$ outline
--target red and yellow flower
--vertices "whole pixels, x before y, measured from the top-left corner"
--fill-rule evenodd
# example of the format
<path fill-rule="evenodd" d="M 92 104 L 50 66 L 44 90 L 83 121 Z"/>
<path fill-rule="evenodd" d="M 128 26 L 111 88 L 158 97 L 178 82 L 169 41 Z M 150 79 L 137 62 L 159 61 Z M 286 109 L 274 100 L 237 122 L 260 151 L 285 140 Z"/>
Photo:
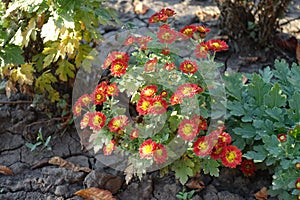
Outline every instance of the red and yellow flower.
<path fill-rule="evenodd" d="M 218 135 L 218 137 L 220 142 L 226 144 L 226 145 L 231 143 L 231 138 L 230 134 L 223 131 Z"/>
<path fill-rule="evenodd" d="M 180 65 L 179 68 L 183 73 L 188 73 L 192 74 L 196 73 L 196 72 L 198 69 L 198 67 L 194 61 L 188 60 L 183 61 Z"/>
<path fill-rule="evenodd" d="M 110 132 L 117 132 L 124 129 L 124 127 L 128 125 L 129 121 L 128 122 L 128 117 L 124 115 L 122 115 L 112 118 L 108 124 L 108 129 L 109 127 Z"/>
<path fill-rule="evenodd" d="M 300 177 L 296 180 L 295 187 L 298 191 L 299 189 L 300 191 Z"/>
<path fill-rule="evenodd" d="M 170 98 L 170 104 L 173 105 L 179 104 L 182 103 L 182 97 L 178 92 L 176 93 L 177 92 L 173 93 L 173 94 Z"/>
<path fill-rule="evenodd" d="M 82 129 L 86 128 L 89 123 L 91 114 L 92 113 L 88 112 L 84 114 L 83 117 L 80 122 L 80 128 Z"/>
<path fill-rule="evenodd" d="M 160 95 L 162 98 L 167 97 L 168 93 L 166 90 L 162 90 L 164 91 L 161 91 Z"/>
<path fill-rule="evenodd" d="M 148 114 L 153 102 L 153 99 L 148 97 L 141 97 L 137 104 L 137 112 L 141 115 L 143 115 Z"/>
<path fill-rule="evenodd" d="M 186 26 L 179 31 L 187 38 L 191 38 L 196 31 L 197 31 L 197 27 L 194 25 L 190 25 Z"/>
<path fill-rule="evenodd" d="M 295 164 L 295 168 L 299 170 L 300 168 L 300 162 L 296 162 Z"/>
<path fill-rule="evenodd" d="M 89 94 L 85 94 L 83 95 L 77 100 L 80 101 L 83 106 L 88 106 L 93 100 L 92 96 Z"/>
<path fill-rule="evenodd" d="M 153 153 L 153 157 L 155 162 L 158 164 L 160 164 L 166 162 L 168 156 L 167 151 L 165 146 L 161 144 L 157 144 L 155 149 Z"/>
<path fill-rule="evenodd" d="M 193 147 L 193 152 L 198 156 L 206 156 L 210 155 L 211 152 L 213 147 L 212 143 L 209 136 L 203 136 L 199 138 L 194 142 Z"/>
<path fill-rule="evenodd" d="M 146 62 L 145 67 L 145 71 L 148 72 L 154 72 L 157 64 L 157 58 L 156 57 Z"/>
<path fill-rule="evenodd" d="M 228 48 L 228 46 L 225 41 L 219 40 L 209 40 L 207 43 L 208 49 L 212 51 L 218 52 L 220 51 L 227 50 Z"/>
<path fill-rule="evenodd" d="M 103 148 L 103 154 L 106 155 L 111 155 L 114 150 L 116 149 L 115 142 L 114 140 L 111 140 L 108 145 L 107 143 Z"/>
<path fill-rule="evenodd" d="M 226 147 L 222 157 L 221 156 L 222 163 L 224 166 L 232 168 L 236 168 L 236 166 L 241 164 L 242 158 L 242 154 L 240 150 L 235 146 L 234 146 L 231 145 Z"/>
<path fill-rule="evenodd" d="M 81 101 L 77 100 L 74 105 L 73 104 L 72 111 L 74 116 L 80 116 L 81 114 L 82 109 L 82 105 Z"/>
<path fill-rule="evenodd" d="M 89 119 L 88 125 L 89 125 L 91 129 L 96 131 L 99 130 L 105 125 L 106 117 L 102 112 L 96 112 L 98 111 L 91 113 Z"/>
<path fill-rule="evenodd" d="M 109 85 L 106 87 L 106 94 L 109 96 L 118 96 L 118 94 L 120 91 L 118 88 L 116 83 L 113 83 Z"/>
<path fill-rule="evenodd" d="M 216 160 L 222 157 L 225 149 L 226 149 L 226 145 L 223 143 L 218 143 L 216 144 L 215 144 L 212 150 L 210 155 L 212 158 Z"/>
<path fill-rule="evenodd" d="M 287 138 L 287 135 L 283 133 L 279 134 L 277 136 L 278 141 L 281 142 L 286 142 Z"/>
<path fill-rule="evenodd" d="M 198 58 L 206 58 L 209 50 L 209 48 L 207 44 L 208 43 L 202 42 L 200 44 L 196 45 L 194 53 L 195 53 L 195 57 Z"/>
<path fill-rule="evenodd" d="M 105 60 L 103 65 L 102 66 L 103 69 L 105 69 L 109 67 L 115 60 L 120 60 L 126 63 L 128 62 L 130 58 L 129 55 L 124 52 L 122 52 L 114 51 L 109 54 Z"/>
<path fill-rule="evenodd" d="M 186 83 L 184 84 L 183 84 L 178 87 L 176 92 L 178 92 L 179 93 L 181 97 L 187 97 L 191 98 L 195 95 L 201 92 L 203 92 L 203 89 L 196 84 Z"/>
<path fill-rule="evenodd" d="M 144 87 L 141 91 L 141 96 L 146 97 L 150 97 L 154 95 L 157 91 L 157 89 L 158 89 L 156 85 L 151 85 Z"/>
<path fill-rule="evenodd" d="M 128 66 L 128 62 L 127 64 L 124 60 L 114 60 L 111 65 L 111 70 L 110 68 L 112 76 L 116 77 L 120 77 L 122 75 L 126 73 L 126 70 Z"/>
<path fill-rule="evenodd" d="M 162 114 L 166 112 L 167 110 L 168 105 L 166 100 L 162 99 L 162 97 L 161 96 L 158 96 L 154 97 L 150 108 L 149 109 L 149 113 L 154 114 Z"/>
<path fill-rule="evenodd" d="M 153 157 L 153 154 L 156 148 L 157 144 L 156 142 L 152 141 L 152 139 L 148 139 L 144 141 L 139 148 L 140 158 L 144 159 L 148 159 Z"/>
<path fill-rule="evenodd" d="M 255 173 L 256 169 L 255 165 L 253 161 L 254 160 L 243 160 L 240 167 L 240 170 L 243 172 L 244 176 L 248 176 L 247 177 L 251 176 Z"/>
<path fill-rule="evenodd" d="M 198 131 L 197 129 L 198 134 L 201 130 L 207 130 L 207 123 L 206 119 L 205 119 L 201 116 L 197 115 L 195 115 L 190 119 L 196 122 L 195 123 L 198 125 Z"/>
<path fill-rule="evenodd" d="M 161 13 L 167 15 L 169 17 L 173 16 L 177 13 L 175 11 L 169 8 L 165 8 L 161 9 L 159 13 Z"/>
<path fill-rule="evenodd" d="M 152 23 L 163 22 L 167 21 L 168 17 L 168 15 L 163 13 L 156 13 L 154 14 L 149 18 L 148 23 L 150 24 Z"/>
<path fill-rule="evenodd" d="M 179 136 L 184 140 L 189 141 L 193 140 L 196 137 L 198 128 L 196 123 L 192 120 L 184 119 L 184 121 L 183 119 L 179 125 L 178 130 L 178 132 Z"/>
<path fill-rule="evenodd" d="M 164 43 L 171 44 L 175 41 L 177 36 L 177 32 L 173 30 L 168 28 L 160 27 L 159 31 L 157 33 L 157 37 L 161 43 Z"/>
<path fill-rule="evenodd" d="M 132 45 L 135 41 L 136 40 L 134 36 L 128 36 L 124 42 L 123 44 L 124 46 L 128 46 Z"/>
<path fill-rule="evenodd" d="M 136 41 L 140 46 L 141 50 L 146 50 L 148 45 L 148 43 L 153 39 L 149 36 L 143 36 L 139 37 L 136 37 Z"/>
<path fill-rule="evenodd" d="M 199 32 L 199 36 L 202 38 L 205 38 L 206 37 L 206 33 L 210 32 L 210 29 L 202 25 L 198 25 L 200 26 L 197 26 L 197 31 Z"/>
<path fill-rule="evenodd" d="M 103 81 L 105 82 L 101 82 L 96 88 L 93 93 L 94 99 L 94 104 L 99 105 L 97 104 L 101 104 L 106 101 L 107 94 L 106 92 L 107 86 L 107 82 Z"/>

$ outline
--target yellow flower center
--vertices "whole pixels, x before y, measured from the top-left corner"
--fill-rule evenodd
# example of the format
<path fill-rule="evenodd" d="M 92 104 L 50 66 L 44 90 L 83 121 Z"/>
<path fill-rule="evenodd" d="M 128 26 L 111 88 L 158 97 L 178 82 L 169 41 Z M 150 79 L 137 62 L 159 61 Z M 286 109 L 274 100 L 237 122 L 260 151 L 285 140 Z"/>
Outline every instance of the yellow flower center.
<path fill-rule="evenodd" d="M 114 68 L 116 70 L 114 71 L 119 71 L 123 69 L 124 66 L 120 64 L 116 64 Z"/>
<path fill-rule="evenodd" d="M 146 101 L 144 101 L 141 106 L 142 111 L 143 110 L 147 110 L 149 108 L 150 104 L 150 102 Z"/>
<path fill-rule="evenodd" d="M 163 34 L 162 38 L 166 40 L 168 40 L 172 38 L 172 35 L 168 32 L 167 32 Z"/>
<path fill-rule="evenodd" d="M 193 126 L 190 124 L 185 124 L 183 128 L 183 131 L 186 135 L 190 135 L 191 134 L 193 130 Z"/>
<path fill-rule="evenodd" d="M 102 122 L 102 118 L 99 116 L 95 116 L 93 119 L 93 124 L 96 125 L 100 125 Z"/>
<path fill-rule="evenodd" d="M 216 47 L 214 48 L 219 48 L 220 46 L 220 44 L 215 42 L 216 43 L 212 43 L 212 46 Z"/>
<path fill-rule="evenodd" d="M 146 155 L 152 153 L 153 150 L 152 145 L 147 145 L 145 146 L 144 146 L 142 151 L 144 155 L 145 154 Z"/>
<path fill-rule="evenodd" d="M 193 29 L 189 28 L 184 30 L 184 34 L 189 35 L 193 33 Z"/>
<path fill-rule="evenodd" d="M 300 188 L 300 182 L 297 182 L 296 184 L 296 188 Z"/>
<path fill-rule="evenodd" d="M 88 97 L 86 97 L 82 99 L 82 101 L 85 105 L 89 103 L 90 102 L 90 98 Z"/>
<path fill-rule="evenodd" d="M 194 69 L 194 66 L 193 65 L 189 63 L 190 64 L 186 64 L 185 67 L 186 71 L 190 71 Z"/>
<path fill-rule="evenodd" d="M 96 95 L 96 100 L 100 100 L 99 101 L 104 99 L 104 95 L 99 93 Z"/>
<path fill-rule="evenodd" d="M 235 160 L 236 156 L 237 155 L 233 152 L 228 152 L 226 155 L 226 157 L 227 161 L 232 162 Z"/>
<path fill-rule="evenodd" d="M 122 123 L 121 122 L 120 120 L 115 120 L 113 123 L 113 127 L 118 128 L 120 127 Z"/>
<path fill-rule="evenodd" d="M 206 141 L 199 143 L 198 148 L 202 150 L 207 150 L 208 148 L 208 142 Z"/>

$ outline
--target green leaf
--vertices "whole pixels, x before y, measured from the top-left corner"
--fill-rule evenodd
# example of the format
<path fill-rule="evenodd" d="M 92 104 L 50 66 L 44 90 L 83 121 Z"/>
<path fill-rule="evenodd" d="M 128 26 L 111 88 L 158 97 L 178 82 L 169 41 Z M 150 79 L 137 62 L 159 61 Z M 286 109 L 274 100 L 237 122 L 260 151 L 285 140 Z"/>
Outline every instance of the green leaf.
<path fill-rule="evenodd" d="M 230 111 L 230 114 L 234 116 L 241 116 L 245 114 L 245 112 L 241 103 L 237 101 L 228 101 L 227 104 L 227 109 L 231 110 Z"/>
<path fill-rule="evenodd" d="M 256 101 L 256 104 L 259 106 L 261 106 L 263 102 L 263 98 L 264 96 L 269 90 L 271 86 L 270 84 L 265 83 L 263 79 L 257 74 L 253 74 L 253 77 L 251 81 L 251 84 L 249 84 L 248 89 L 248 93 L 253 96 Z"/>
<path fill-rule="evenodd" d="M 210 174 L 212 176 L 218 177 L 219 175 L 219 164 L 216 160 L 209 158 L 205 159 L 204 158 L 202 162 L 201 163 L 201 168 L 202 168 L 204 173 L 206 174 Z"/>
<path fill-rule="evenodd" d="M 23 51 L 19 46 L 11 45 L 6 45 L 4 49 L 0 48 L 0 66 L 2 67 L 9 64 L 14 64 L 16 65 L 24 63 L 24 57 L 22 56 L 23 52 Z"/>
<path fill-rule="evenodd" d="M 289 104 L 290 110 L 289 108 L 288 112 L 289 115 L 288 115 L 291 120 L 295 122 L 299 122 L 300 120 L 300 92 L 298 91 L 296 92 L 295 92 L 291 99 L 289 100 Z"/>
<path fill-rule="evenodd" d="M 36 83 L 35 84 L 36 88 L 38 88 L 40 92 L 48 91 L 53 89 L 51 84 L 57 82 L 57 79 L 52 75 L 50 71 L 47 71 L 45 72 L 40 76 L 36 79 Z"/>
<path fill-rule="evenodd" d="M 281 94 L 282 92 L 280 88 L 279 84 L 275 83 L 271 90 L 264 96 L 264 103 L 267 107 L 271 108 L 276 107 L 284 107 L 286 104 L 286 95 L 283 95 Z"/>
<path fill-rule="evenodd" d="M 263 82 L 269 83 L 273 76 L 273 73 L 270 69 L 270 67 L 266 67 L 265 69 L 261 70 L 259 70 L 259 74 L 261 75 L 263 80 L 265 81 Z"/>
<path fill-rule="evenodd" d="M 228 76 L 224 76 L 223 79 L 225 82 L 225 84 L 226 90 L 229 95 L 237 100 L 241 101 L 242 91 L 243 86 L 242 79 L 242 75 L 239 73 L 235 73 L 235 74 Z"/>
<path fill-rule="evenodd" d="M 265 150 L 263 146 L 255 146 L 255 151 L 248 151 L 247 153 L 243 154 L 243 158 L 244 157 L 251 160 L 252 158 L 255 163 L 263 162 L 266 159 L 267 155 L 267 151 Z"/>
<path fill-rule="evenodd" d="M 180 182 L 183 186 L 188 180 L 189 176 L 193 176 L 193 170 L 191 168 L 191 160 L 187 158 L 188 159 L 181 159 L 174 162 L 172 168 L 175 172 L 175 177 L 179 179 Z M 193 163 L 192 165 L 194 165 Z"/>
<path fill-rule="evenodd" d="M 69 62 L 66 60 L 61 60 L 63 61 L 59 62 L 58 67 L 56 70 L 56 74 L 59 75 L 59 79 L 66 82 L 68 80 L 68 76 L 70 78 L 74 78 L 75 74 L 75 69 L 74 65 Z"/>
<path fill-rule="evenodd" d="M 256 129 L 250 124 L 242 124 L 242 127 L 234 128 L 233 130 L 235 134 L 241 136 L 243 138 L 254 138 L 256 134 Z"/>

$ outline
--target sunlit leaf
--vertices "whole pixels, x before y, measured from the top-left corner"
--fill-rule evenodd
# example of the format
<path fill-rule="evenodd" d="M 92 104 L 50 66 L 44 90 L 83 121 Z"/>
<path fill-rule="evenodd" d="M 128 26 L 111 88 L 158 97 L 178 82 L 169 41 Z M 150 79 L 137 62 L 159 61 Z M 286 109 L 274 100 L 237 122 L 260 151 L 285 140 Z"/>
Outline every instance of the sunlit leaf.
<path fill-rule="evenodd" d="M 89 188 L 81 190 L 80 190 L 76 192 L 75 191 L 75 195 L 80 196 L 87 200 L 116 200 L 112 195 L 112 193 L 110 191 L 97 188 Z"/>

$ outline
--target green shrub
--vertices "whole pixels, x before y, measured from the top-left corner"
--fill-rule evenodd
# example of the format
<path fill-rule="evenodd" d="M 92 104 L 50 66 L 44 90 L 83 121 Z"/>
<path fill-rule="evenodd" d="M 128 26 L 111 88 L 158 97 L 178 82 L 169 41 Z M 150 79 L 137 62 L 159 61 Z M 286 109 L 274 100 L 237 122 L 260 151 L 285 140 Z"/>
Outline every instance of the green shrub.
<path fill-rule="evenodd" d="M 8 97 L 12 91 L 20 91 L 24 93 L 30 93 L 35 99 L 39 101 L 47 99 L 53 102 L 61 101 L 63 93 L 70 93 L 74 78 L 79 67 L 83 64 L 85 71 L 90 69 L 89 61 L 94 59 L 89 53 L 96 44 L 103 39 L 98 29 L 100 24 L 107 25 L 114 25 L 118 22 L 115 11 L 102 5 L 105 0 L 94 0 L 90 1 L 78 0 L 74 1 L 70 0 L 20 0 L 7 3 L 0 2 L 0 11 L 1 15 L 0 30 L 1 47 L 0 48 L 0 77 L 7 78 L 6 89 Z"/>
<path fill-rule="evenodd" d="M 224 77 L 225 81 L 228 100 L 227 104 L 228 112 L 226 117 L 227 121 L 226 125 L 228 130 L 231 130 L 234 140 L 234 144 L 244 151 L 243 156 L 248 159 L 253 159 L 262 168 L 268 168 L 273 176 L 272 188 L 269 192 L 273 197 L 277 195 L 281 199 L 295 199 L 295 195 L 299 195 L 300 191 L 295 188 L 296 181 L 300 176 L 300 169 L 295 164 L 300 162 L 300 136 L 299 132 L 300 112 L 300 67 L 294 64 L 290 69 L 286 62 L 282 61 L 276 61 L 274 71 L 268 67 L 256 74 L 246 75 L 247 79 L 238 73 Z"/>

